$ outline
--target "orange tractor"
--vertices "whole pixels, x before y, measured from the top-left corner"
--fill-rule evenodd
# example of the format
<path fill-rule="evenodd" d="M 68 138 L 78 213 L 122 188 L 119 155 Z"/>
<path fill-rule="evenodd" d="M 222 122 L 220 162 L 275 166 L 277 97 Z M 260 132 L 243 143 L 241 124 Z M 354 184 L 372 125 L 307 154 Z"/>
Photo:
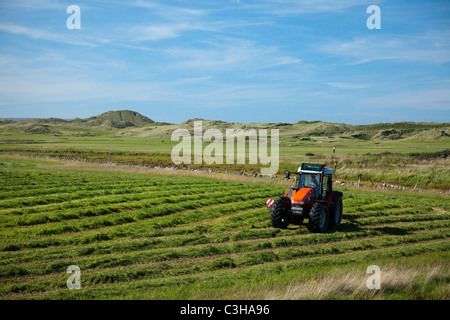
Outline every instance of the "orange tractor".
<path fill-rule="evenodd" d="M 308 219 L 307 227 L 311 232 L 322 233 L 326 231 L 328 227 L 339 225 L 341 223 L 343 207 L 342 202 L 343 193 L 332 189 L 332 176 L 336 170 L 329 168 L 325 168 L 325 165 L 310 164 L 304 163 L 298 170 L 298 172 L 286 172 L 286 178 L 289 179 L 291 174 L 297 175 L 295 185 L 285 191 L 285 195 L 277 199 L 268 199 L 266 203 L 267 208 L 271 211 L 271 220 L 273 227 L 286 229 L 290 223 L 298 225 L 303 224 L 304 219 Z"/>

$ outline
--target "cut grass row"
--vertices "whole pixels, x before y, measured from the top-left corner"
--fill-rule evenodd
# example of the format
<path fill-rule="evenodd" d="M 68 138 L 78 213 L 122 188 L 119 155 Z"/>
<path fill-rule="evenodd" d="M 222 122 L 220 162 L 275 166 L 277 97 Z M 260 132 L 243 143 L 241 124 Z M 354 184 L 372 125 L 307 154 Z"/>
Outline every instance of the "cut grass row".
<path fill-rule="evenodd" d="M 163 204 L 172 203 L 189 200 L 206 198 L 210 196 L 215 197 L 222 193 L 222 195 L 251 193 L 252 189 L 242 188 L 238 192 L 222 187 L 213 187 L 209 187 L 174 188 L 167 191 L 142 192 L 129 195 L 118 195 L 114 196 L 84 199 L 76 202 L 71 201 L 53 206 L 49 206 L 36 208 L 28 208 L 27 213 L 35 213 L 33 214 L 24 214 L 24 208 L 19 216 L 15 211 L 12 216 L 0 215 L 0 221 L 3 227 L 34 225 L 50 222 L 63 221 L 71 219 L 78 219 L 82 217 L 97 216 L 115 212 L 123 212 L 127 210 L 133 210 L 141 208 L 147 208 Z"/>
<path fill-rule="evenodd" d="M 261 204 L 261 200 L 251 201 L 247 204 L 234 204 L 228 205 L 227 202 L 235 202 L 238 198 L 232 196 L 233 198 L 216 195 L 218 199 L 211 195 L 211 199 L 208 199 L 208 205 L 214 205 L 218 203 L 224 203 L 224 205 L 205 210 L 194 210 L 191 212 L 185 212 L 182 217 L 172 215 L 155 220 L 150 220 L 141 227 L 147 232 L 146 236 L 149 236 L 148 229 L 154 229 L 153 225 L 160 226 L 164 223 L 167 227 L 169 220 L 173 226 L 174 218 L 178 218 L 179 224 L 184 225 L 191 223 L 197 223 L 205 219 L 205 213 L 209 218 L 220 217 L 236 209 L 241 209 L 246 210 Z M 387 224 L 397 222 L 406 222 L 440 220 L 447 220 L 449 215 L 443 214 L 428 214 L 428 212 L 415 211 L 407 210 L 397 214 L 388 215 L 375 213 L 376 214 L 368 217 L 366 212 L 363 218 L 359 217 L 354 214 L 349 214 L 347 219 L 353 221 L 357 218 L 359 219 L 351 224 L 355 227 L 368 226 L 380 224 Z M 225 223 L 215 223 L 212 232 L 220 233 L 226 230 L 238 228 L 252 228 L 257 227 L 259 222 L 261 227 L 271 227 L 267 220 L 269 214 L 264 208 L 256 212 L 256 216 L 247 224 L 244 215 L 239 215 L 225 220 Z M 147 208 L 126 213 L 122 213 L 113 217 L 105 216 L 107 226 L 118 225 L 122 223 L 130 223 L 135 221 L 163 215 L 161 209 L 157 210 L 158 207 L 152 207 L 154 213 L 148 212 Z M 40 235 L 57 234 L 54 230 L 59 226 L 49 225 L 51 226 L 15 229 L 14 231 L 1 233 L 3 237 L 6 241 L 8 235 L 14 236 L 16 244 L 14 248 L 6 247 L 2 250 L 19 250 L 17 240 L 21 239 L 19 231 L 22 231 L 24 242 L 31 237 L 35 237 Z M 95 231 L 95 228 L 100 228 L 105 226 L 95 218 L 85 218 L 78 221 L 73 221 L 81 223 L 78 227 L 71 222 L 70 229 L 64 230 L 71 233 L 88 229 Z M 192 201 L 186 201 L 181 208 L 177 207 L 165 206 L 163 211 L 169 214 L 174 212 L 174 210 L 191 209 Z M 129 230 L 135 238 L 140 234 L 136 224 L 132 224 L 133 230 Z M 107 239 L 114 238 L 115 228 L 110 227 L 108 231 L 108 235 Z M 38 243 L 43 242 L 34 240 L 30 243 L 26 243 L 25 246 L 30 247 L 36 246 L 41 247 Z M 124 236 L 124 228 L 121 228 L 120 237 Z M 90 220 L 94 220 L 97 224 L 90 226 Z M 211 228 L 203 226 L 203 233 Z M 246 198 L 252 198 L 252 196 L 246 195 L 240 196 Z M 202 230 L 197 224 L 196 226 L 198 232 Z M 42 240 L 48 245 L 47 239 Z M 405 215 L 405 213 L 414 213 L 411 215 Z M 61 244 L 62 239 L 56 243 Z M 162 234 L 162 232 L 156 232 L 156 234 Z M 206 205 L 203 202 L 201 206 Z M 131 222 L 127 219 L 133 219 Z M 175 229 L 171 232 L 177 232 Z M 246 230 L 248 234 L 250 230 Z"/>
<path fill-rule="evenodd" d="M 83 271 L 83 284 L 87 289 L 101 285 L 107 285 L 104 289 L 108 289 L 110 284 L 116 283 L 122 285 L 132 282 L 155 280 L 163 285 L 165 279 L 170 280 L 174 277 L 187 276 L 221 270 L 231 270 L 235 269 L 242 271 L 249 267 L 274 263 L 287 263 L 312 262 L 311 258 L 318 257 L 322 260 L 332 258 L 335 264 L 343 263 L 342 256 L 355 254 L 350 260 L 345 259 L 347 263 L 359 256 L 369 256 L 376 251 L 378 259 L 381 255 L 388 253 L 392 256 L 403 256 L 414 253 L 449 251 L 450 243 L 444 240 L 446 236 L 430 234 L 424 237 L 414 239 L 401 237 L 369 240 L 359 243 L 353 241 L 349 243 L 340 243 L 331 245 L 317 246 L 313 248 L 289 248 L 278 251 L 268 250 L 256 252 L 248 252 L 237 255 L 227 255 L 212 259 L 206 259 L 202 257 L 199 261 L 193 260 L 186 262 L 176 260 L 167 262 L 137 263 L 129 260 L 124 264 L 123 260 L 118 268 L 113 266 L 118 262 L 110 259 L 104 269 L 89 269 L 89 263 L 80 267 Z M 65 288 L 65 283 L 61 276 L 69 261 L 63 263 L 50 265 L 52 266 L 45 271 L 54 273 L 48 277 L 38 278 L 34 280 L 25 275 L 25 282 L 19 282 L 3 286 L 0 290 L 0 295 L 5 296 L 11 293 L 39 293 Z"/>
<path fill-rule="evenodd" d="M 304 255 L 310 255 L 322 252 L 324 247 L 329 247 L 331 252 L 335 251 L 337 246 L 341 250 L 347 246 L 359 250 L 375 248 L 379 245 L 391 246 L 414 243 L 439 239 L 447 239 L 450 235 L 450 230 L 439 228 L 436 230 L 421 230 L 403 235 L 388 235 L 378 230 L 368 230 L 355 233 L 350 237 L 339 234 L 332 234 L 328 237 L 319 238 L 313 235 L 277 238 L 265 240 L 259 239 L 251 241 L 241 240 L 219 243 L 208 242 L 195 245 L 186 245 L 182 242 L 176 247 L 176 240 L 171 247 L 161 246 L 153 246 L 149 243 L 144 243 L 129 245 L 116 244 L 106 248 L 97 248 L 91 247 L 75 249 L 72 253 L 62 252 L 39 252 L 27 258 L 25 262 L 10 256 L 10 260 L 16 262 L 0 268 L 0 278 L 16 275 L 42 275 L 54 271 L 58 271 L 61 264 L 68 265 L 75 259 L 79 266 L 87 269 L 116 267 L 153 262 L 168 261 L 189 258 L 200 258 L 243 253 L 252 255 L 271 251 L 274 255 L 282 254 L 275 260 L 285 259 L 289 253 L 293 256 Z"/>
<path fill-rule="evenodd" d="M 138 207 L 126 204 L 114 207 L 102 208 L 97 209 L 93 212 L 88 209 L 82 215 L 70 216 L 72 220 L 68 222 L 57 222 L 42 226 L 25 227 L 3 232 L 0 237 L 3 241 L 7 241 L 11 239 L 26 239 L 44 236 L 78 232 L 132 223 L 157 217 L 171 215 L 186 210 L 200 208 L 206 206 L 224 203 L 228 203 L 259 198 L 256 203 L 261 203 L 261 198 L 270 194 L 267 191 L 262 193 L 246 194 L 246 193 L 230 195 L 221 192 L 210 194 L 205 199 L 205 195 L 183 196 L 179 196 L 174 199 L 170 198 L 161 198 L 154 201 L 146 201 L 146 204 L 137 204 L 142 209 L 134 210 Z M 161 222 L 153 227 L 162 227 Z M 171 218 L 185 220 L 181 217 L 171 217 Z"/>
<path fill-rule="evenodd" d="M 220 250 L 218 248 L 209 246 L 205 250 L 218 253 L 232 253 L 232 248 L 237 251 L 256 250 L 271 248 L 276 248 L 300 245 L 313 245 L 337 241 L 352 241 L 356 239 L 363 239 L 369 236 L 374 236 L 378 237 L 384 235 L 383 231 L 375 229 L 357 233 L 353 233 L 351 236 L 338 233 L 331 234 L 326 237 L 318 237 L 318 235 L 308 235 L 304 238 L 298 237 L 286 237 L 278 240 L 260 241 L 261 239 L 249 242 L 239 242 L 243 240 L 230 239 L 234 243 L 223 246 L 222 243 L 219 247 L 228 247 L 228 249 Z M 157 250 L 151 254 L 160 254 L 164 261 L 168 257 L 175 258 L 179 257 L 176 252 L 180 253 L 180 249 L 172 250 L 164 250 L 160 252 L 155 248 L 175 246 L 183 246 L 192 242 L 187 239 L 178 239 L 178 243 L 175 239 L 167 239 L 168 243 L 160 243 L 156 245 L 150 241 L 147 242 L 135 243 L 121 247 L 123 245 L 117 242 L 116 245 L 106 244 L 101 248 L 87 247 L 78 249 L 74 248 L 79 257 L 88 256 L 91 261 L 98 254 L 105 255 L 105 251 L 108 262 L 111 254 L 122 254 L 126 252 L 133 252 L 132 255 L 138 255 L 146 246 L 149 251 Z M 424 230 L 423 225 L 417 224 L 415 225 L 409 225 L 404 230 L 410 232 L 413 230 Z M 203 238 L 203 241 L 197 241 L 198 244 L 202 244 L 216 242 L 216 240 Z M 432 230 L 432 228 L 440 228 L 444 225 L 434 224 L 430 223 L 427 230 Z M 448 237 L 448 230 L 440 230 L 435 233 Z M 64 258 L 61 256 L 53 255 L 50 251 L 51 259 L 59 258 L 58 259 Z M 42 262 L 46 259 L 39 257 L 39 253 L 32 260 L 38 259 Z M 202 252 L 203 248 L 196 248 Z M 72 258 L 76 258 L 76 255 L 72 254 Z M 188 249 L 193 249 L 190 244 Z"/>
<path fill-rule="evenodd" d="M 386 261 L 390 263 L 408 258 L 416 261 L 418 257 L 424 257 L 430 261 L 450 258 L 445 244 L 425 243 L 420 245 L 397 248 L 386 248 L 375 250 L 351 252 L 338 255 L 321 256 L 260 264 L 243 268 L 221 269 L 208 272 L 154 279 L 147 279 L 122 283 L 110 283 L 103 285 L 91 286 L 77 292 L 67 290 L 64 286 L 60 289 L 25 295 L 28 299 L 115 299 L 119 297 L 126 299 L 236 299 L 255 299 L 266 288 L 271 287 L 275 284 L 288 284 L 297 279 L 315 279 L 322 274 L 331 271 L 344 270 L 351 266 L 367 268 L 367 262 L 374 263 L 381 265 Z M 411 294 L 412 298 L 427 299 L 440 299 L 449 294 L 448 289 L 441 294 L 437 292 L 429 292 L 425 295 L 415 292 Z M 448 274 L 442 274 L 443 280 L 443 285 L 446 286 L 450 280 Z M 404 299 L 404 292 L 400 291 L 396 299 Z M 12 294 L 11 298 L 24 298 L 23 294 L 17 295 Z M 269 298 L 263 295 L 262 299 Z M 339 295 L 337 299 L 343 299 Z"/>
<path fill-rule="evenodd" d="M 130 218 L 125 220 L 121 219 L 122 214 L 113 215 L 110 219 L 116 219 L 114 224 L 105 217 L 103 220 L 94 220 L 94 223 L 85 223 L 86 218 L 80 220 L 77 227 L 72 224 L 56 227 L 54 226 L 50 229 L 44 229 L 41 227 L 34 228 L 35 235 L 31 235 L 27 230 L 22 230 L 22 240 L 12 231 L 8 232 L 8 237 L 13 245 L 8 244 L 0 249 L 3 251 L 19 250 L 24 247 L 45 248 L 50 246 L 69 245 L 80 243 L 88 243 L 105 241 L 107 240 L 128 237 L 151 230 L 157 230 L 196 222 L 207 218 L 216 217 L 235 212 L 240 210 L 251 209 L 261 204 L 261 199 L 252 199 L 252 195 L 242 195 L 241 197 L 250 199 L 248 201 L 230 204 L 227 202 L 238 199 L 233 196 L 204 200 L 200 202 L 196 200 L 191 201 L 187 201 L 183 203 L 151 208 L 147 210 L 139 210 L 141 215 L 137 215 L 138 211 L 129 213 Z M 44 237 L 37 239 L 35 237 L 39 231 Z M 68 233 L 59 237 L 54 235 Z M 207 204 L 216 204 L 208 208 Z M 60 229 L 67 225 L 66 229 Z M 215 205 L 219 203 L 223 203 L 220 205 Z M 140 221 L 134 220 L 140 218 Z"/>
<path fill-rule="evenodd" d="M 52 204 L 56 203 L 72 201 L 82 199 L 86 199 L 90 197 L 97 197 L 122 194 L 139 193 L 145 191 L 159 191 L 167 189 L 164 185 L 156 186 L 137 187 L 132 185 L 119 186 L 112 184 L 110 185 L 102 186 L 101 188 L 97 186 L 85 187 L 79 187 L 79 190 L 67 190 L 67 188 L 56 190 L 51 190 L 51 192 L 47 192 L 48 190 L 42 188 L 40 192 L 37 192 L 33 195 L 29 195 L 22 197 L 14 197 L 3 200 L 0 200 L 0 212 L 4 212 L 4 209 L 13 208 L 20 206 L 30 207 L 31 206 Z M 204 188 L 211 187 L 219 188 L 220 186 L 209 184 L 198 184 L 199 186 Z M 180 185 L 176 186 L 171 185 L 169 189 L 185 189 L 186 188 Z M 191 187 L 197 186 L 194 183 Z"/>
<path fill-rule="evenodd" d="M 43 261 L 50 259 L 63 259 L 81 257 L 94 257 L 98 255 L 117 255 L 146 250 L 154 250 L 158 252 L 165 252 L 170 255 L 174 252 L 179 252 L 183 248 L 195 246 L 218 245 L 230 245 L 246 247 L 249 243 L 261 248 L 276 248 L 285 246 L 312 245 L 336 241 L 357 240 L 365 240 L 363 238 L 387 235 L 405 235 L 413 232 L 438 230 L 450 227 L 450 221 L 433 221 L 409 223 L 390 224 L 390 229 L 386 229 L 377 225 L 373 227 L 350 233 L 337 232 L 324 235 L 309 234 L 302 228 L 280 232 L 268 229 L 239 230 L 232 232 L 224 232 L 222 227 L 220 233 L 213 230 L 207 234 L 190 233 L 165 235 L 151 238 L 120 239 L 105 241 L 101 243 L 73 245 L 70 252 L 62 248 L 48 248 L 44 250 L 22 250 L 22 252 L 5 252 L 0 255 L 2 259 L 1 265 L 16 264 Z M 229 229 L 238 228 L 234 224 Z M 347 225 L 341 229 L 349 228 Z"/>
<path fill-rule="evenodd" d="M 81 199 L 93 196 L 110 195 L 125 193 L 131 193 L 138 192 L 142 190 L 153 190 L 158 191 L 170 189 L 187 189 L 186 185 L 176 183 L 162 180 L 160 183 L 151 178 L 148 180 L 129 180 L 125 182 L 109 179 L 108 181 L 98 181 L 94 184 L 86 182 L 78 184 L 78 186 L 67 186 L 55 188 L 50 185 L 49 188 L 42 186 L 37 190 L 24 190 L 18 191 L 2 192 L 0 204 L 0 209 L 21 206 L 29 206 Z M 220 182 L 215 184 L 213 181 L 195 181 L 189 181 L 189 188 L 196 185 L 205 187 L 231 187 Z M 55 178 L 52 174 L 43 178 L 52 180 Z M 35 179 L 36 183 L 42 182 L 42 179 Z M 11 181 L 3 183 L 16 183 L 18 181 Z M 31 177 L 23 177 L 26 179 Z"/>

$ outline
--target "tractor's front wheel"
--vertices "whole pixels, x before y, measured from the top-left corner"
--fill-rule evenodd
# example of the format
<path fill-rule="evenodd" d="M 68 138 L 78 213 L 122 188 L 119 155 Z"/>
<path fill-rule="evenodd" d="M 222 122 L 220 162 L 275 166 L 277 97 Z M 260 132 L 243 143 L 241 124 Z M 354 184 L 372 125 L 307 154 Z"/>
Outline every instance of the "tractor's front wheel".
<path fill-rule="evenodd" d="M 318 233 L 322 233 L 325 232 L 328 226 L 329 220 L 329 212 L 328 208 L 325 203 L 316 202 L 312 207 L 309 214 L 309 221 L 307 225 L 307 228 L 312 232 Z"/>
<path fill-rule="evenodd" d="M 290 222 L 290 205 L 285 200 L 284 202 L 282 198 L 278 198 L 280 199 L 275 200 L 271 210 L 271 218 L 272 226 L 276 228 L 280 228 L 282 229 L 286 229 Z"/>

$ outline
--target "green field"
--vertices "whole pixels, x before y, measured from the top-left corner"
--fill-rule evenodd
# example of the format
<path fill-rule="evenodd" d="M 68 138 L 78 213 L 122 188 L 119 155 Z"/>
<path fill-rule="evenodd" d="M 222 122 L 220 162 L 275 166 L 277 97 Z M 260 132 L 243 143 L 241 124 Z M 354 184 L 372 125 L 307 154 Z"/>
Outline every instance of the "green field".
<path fill-rule="evenodd" d="M 287 171 L 295 171 L 302 162 L 326 163 L 329 167 L 338 161 L 338 169 L 336 177 L 339 181 L 354 182 L 358 181 L 367 186 L 383 183 L 409 188 L 419 188 L 447 193 L 450 188 L 450 176 L 447 171 L 450 166 L 450 124 L 433 122 L 425 123 L 404 122 L 363 125 L 354 125 L 316 121 L 299 121 L 295 123 L 232 123 L 215 120 L 191 119 L 180 124 L 159 123 L 135 112 L 126 110 L 108 112 L 86 119 L 63 120 L 54 118 L 17 121 L 0 119 L 0 154 L 49 157 L 98 162 L 112 162 L 117 164 L 168 167 L 174 166 L 171 156 L 172 148 L 180 141 L 171 141 L 173 130 L 184 129 L 193 134 L 194 121 L 202 120 L 202 130 L 217 129 L 224 133 L 229 129 L 255 130 L 266 129 L 268 133 L 275 129 L 279 131 L 280 142 L 279 151 L 280 157 L 279 178 Z M 261 165 L 251 165 L 247 159 L 246 164 L 220 165 L 194 164 L 177 166 L 181 168 L 203 170 L 211 169 L 217 172 L 256 174 L 261 172 Z M 332 147 L 337 147 L 333 154 Z"/>
<path fill-rule="evenodd" d="M 286 141 L 280 141 L 280 159 L 279 176 L 282 177 L 284 171 L 296 171 L 300 163 L 307 162 L 327 163 L 330 167 L 335 161 L 339 162 L 336 178 L 345 181 L 362 181 L 368 185 L 379 183 L 394 184 L 411 188 L 417 187 L 448 192 L 450 188 L 450 176 L 447 171 L 450 165 L 449 148 L 447 141 L 386 141 L 382 142 L 372 141 L 339 140 L 339 144 L 334 144 L 332 139 L 327 138 L 322 140 L 293 144 Z M 33 156 L 37 155 L 68 159 L 87 160 L 97 162 L 113 162 L 119 164 L 170 167 L 174 165 L 171 159 L 171 150 L 175 143 L 169 139 L 126 137 L 121 138 L 108 136 L 94 137 L 84 137 L 41 135 L 16 135 L 13 140 L 9 133 L 0 134 L 0 153 Z M 246 164 L 218 165 L 189 165 L 188 168 L 206 170 L 210 168 L 217 172 L 230 172 L 245 171 L 249 173 L 260 173 L 262 165 L 249 165 L 247 159 Z M 337 152 L 333 155 L 332 150 L 333 145 L 337 146 Z"/>
<path fill-rule="evenodd" d="M 450 222 L 448 197 L 341 189 L 344 193 L 344 211 L 342 224 L 324 234 L 312 234 L 303 226 L 282 230 L 272 228 L 264 200 L 282 194 L 286 187 L 278 183 L 254 183 L 220 180 L 207 177 L 120 172 L 83 170 L 54 169 L 58 163 L 2 157 L 0 161 L 0 299 L 450 299 Z M 378 265 L 381 270 L 381 290 L 369 290 L 365 285 L 368 275 L 365 271 L 369 265 Z M 81 289 L 68 290 L 66 283 L 69 276 L 66 271 L 70 265 L 77 265 L 81 271 Z"/>

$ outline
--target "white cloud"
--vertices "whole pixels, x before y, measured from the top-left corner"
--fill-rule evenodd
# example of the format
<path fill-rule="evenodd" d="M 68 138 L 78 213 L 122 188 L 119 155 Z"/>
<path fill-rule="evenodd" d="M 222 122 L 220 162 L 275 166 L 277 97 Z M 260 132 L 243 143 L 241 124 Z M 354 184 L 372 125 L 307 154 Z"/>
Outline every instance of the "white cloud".
<path fill-rule="evenodd" d="M 329 86 L 341 89 L 359 89 L 366 88 L 370 87 L 368 85 L 360 84 L 353 84 L 345 83 L 337 82 L 339 83 L 334 82 L 332 83 L 327 83 Z"/>
<path fill-rule="evenodd" d="M 171 85 L 157 82 L 118 82 L 98 81 L 98 79 L 89 79 L 77 78 L 73 79 L 69 77 L 51 75 L 48 77 L 41 77 L 38 82 L 27 79 L 5 78 L 0 79 L 0 106 L 12 108 L 16 104 L 27 104 L 31 105 L 41 103 L 63 102 L 62 103 L 99 100 L 103 102 L 138 101 L 165 101 L 174 99 L 179 94 Z"/>
<path fill-rule="evenodd" d="M 51 39 L 55 38 L 55 36 L 45 32 L 32 28 L 30 28 L 22 26 L 10 24 L 0 24 L 0 30 L 8 33 L 24 35 L 34 39 Z"/>
<path fill-rule="evenodd" d="M 26 36 L 33 39 L 37 39 L 50 41 L 62 43 L 75 45 L 90 46 L 96 46 L 93 42 L 82 40 L 76 40 L 75 37 L 67 37 L 66 35 L 53 33 L 48 32 L 34 28 L 31 28 L 19 25 L 13 24 L 0 24 L 0 30 L 7 33 Z"/>
<path fill-rule="evenodd" d="M 167 54 L 174 59 L 174 67 L 183 68 L 188 68 L 200 70 L 205 70 L 205 69 L 217 71 L 238 70 L 246 71 L 262 69 L 285 65 L 290 65 L 302 63 L 300 59 L 282 54 L 277 47 L 259 45 L 252 41 L 241 39 L 235 39 L 227 38 L 220 41 L 206 43 L 207 45 L 204 49 L 192 48 L 170 48 L 166 50 Z"/>
<path fill-rule="evenodd" d="M 20 9 L 43 10 L 64 10 L 70 4 L 64 4 L 57 0 L 42 0 L 38 1 L 34 0 L 2 0 L 0 3 L 0 8 L 16 8 Z"/>
<path fill-rule="evenodd" d="M 189 19 L 195 17 L 203 16 L 208 14 L 207 10 L 196 9 L 186 8 L 178 6 L 167 5 L 152 1 L 147 1 L 137 0 L 139 1 L 129 3 L 128 5 L 144 8 L 148 9 L 167 19 L 176 20 L 180 20 Z"/>
<path fill-rule="evenodd" d="M 206 24 L 191 22 L 193 23 L 171 23 L 153 24 L 145 26 L 138 26 L 132 27 L 130 32 L 134 41 L 154 41 L 175 38 L 177 38 L 183 35 L 183 33 L 190 31 L 215 31 L 215 27 L 207 26 Z"/>
<path fill-rule="evenodd" d="M 428 89 L 412 91 L 408 90 L 403 90 L 399 92 L 380 95 L 374 97 L 361 99 L 362 105 L 372 108 L 382 109 L 399 108 L 405 109 L 434 110 L 445 110 L 450 111 L 450 89 L 444 88 L 431 88 L 433 89 Z M 441 119 L 443 122 L 449 119 Z"/>
<path fill-rule="evenodd" d="M 349 41 L 333 40 L 325 44 L 321 44 L 316 46 L 317 51 L 323 52 L 344 58 L 348 64 L 360 64 L 382 60 L 393 60 L 403 62 L 419 62 L 436 64 L 440 64 L 450 62 L 450 31 L 433 31 L 431 30 L 422 34 L 410 35 L 384 35 L 375 36 L 357 37 Z"/>
<path fill-rule="evenodd" d="M 132 34 L 134 34 L 134 41 L 153 41 L 173 38 L 177 38 L 184 29 L 182 25 L 168 25 L 156 25 L 136 27 L 132 28 Z"/>
<path fill-rule="evenodd" d="M 279 15 L 283 16 L 290 15 L 294 15 L 329 12 L 336 12 L 346 10 L 351 7 L 375 4 L 379 3 L 381 1 L 371 0 L 338 0 L 340 1 L 332 0 L 266 0 L 262 1 L 242 1 L 243 7 L 253 10 L 275 15 Z"/>

